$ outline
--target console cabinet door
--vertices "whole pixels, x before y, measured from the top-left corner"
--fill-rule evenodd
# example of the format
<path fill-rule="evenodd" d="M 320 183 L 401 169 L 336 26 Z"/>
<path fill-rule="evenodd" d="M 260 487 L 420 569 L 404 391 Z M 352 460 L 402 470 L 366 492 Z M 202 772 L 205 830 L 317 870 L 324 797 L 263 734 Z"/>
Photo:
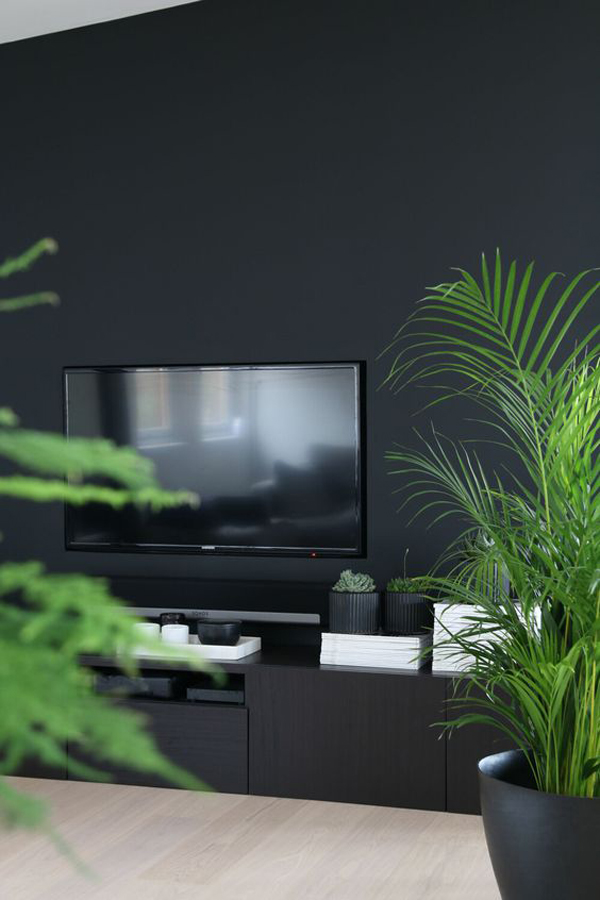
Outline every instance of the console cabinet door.
<path fill-rule="evenodd" d="M 325 669 L 288 669 L 263 667 L 246 679 L 250 710 L 250 792 L 254 794 L 444 810 L 445 806 L 445 741 L 439 739 L 440 731 L 432 725 L 444 716 L 445 679 L 428 676 L 340 671 Z"/>
<path fill-rule="evenodd" d="M 210 787 L 219 791 L 235 793 L 248 793 L 248 735 L 247 710 L 187 703 L 151 701 L 128 701 L 127 706 L 144 714 L 148 721 L 148 729 L 153 735 L 161 751 L 175 763 L 201 779 Z M 106 766 L 79 753 L 76 747 L 69 746 L 69 754 L 110 773 L 115 783 L 163 787 L 172 786 L 156 776 L 123 767 Z M 77 779 L 75 773 L 70 769 L 67 777 Z"/>
<path fill-rule="evenodd" d="M 480 814 L 478 774 L 478 761 L 488 755 L 515 748 L 502 732 L 487 724 L 471 724 L 447 733 L 447 808 L 448 812 Z M 446 717 L 449 722 L 461 714 L 478 711 L 475 706 L 458 708 L 454 711 L 451 701 L 446 706 Z M 453 693 L 453 680 L 447 678 L 447 699 L 451 700 Z"/>
<path fill-rule="evenodd" d="M 32 757 L 25 760 L 16 772 L 11 774 L 21 777 L 44 778 L 63 780 L 67 778 L 66 764 L 59 768 L 52 766 L 46 764 L 37 759 Z M 66 752 L 66 743 L 64 749 Z"/>

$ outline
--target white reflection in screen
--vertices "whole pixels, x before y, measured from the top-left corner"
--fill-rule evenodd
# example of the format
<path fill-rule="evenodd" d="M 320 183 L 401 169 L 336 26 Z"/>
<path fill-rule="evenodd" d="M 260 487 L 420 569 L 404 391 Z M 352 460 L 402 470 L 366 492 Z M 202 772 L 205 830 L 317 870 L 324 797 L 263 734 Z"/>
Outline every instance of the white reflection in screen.
<path fill-rule="evenodd" d="M 199 394 L 198 412 L 198 439 L 203 442 L 234 439 L 240 436 L 242 431 L 242 418 L 237 413 L 235 406 L 235 393 L 232 387 L 231 378 L 231 371 L 227 370 L 204 371 L 202 379 L 193 378 Z"/>
<path fill-rule="evenodd" d="M 133 415 L 135 431 L 135 443 L 137 447 L 142 448 L 171 445 L 175 443 L 172 433 L 172 420 L 170 394 L 170 381 L 168 373 L 161 371 L 133 372 L 133 383 L 130 387 L 128 398 L 133 407 Z"/>

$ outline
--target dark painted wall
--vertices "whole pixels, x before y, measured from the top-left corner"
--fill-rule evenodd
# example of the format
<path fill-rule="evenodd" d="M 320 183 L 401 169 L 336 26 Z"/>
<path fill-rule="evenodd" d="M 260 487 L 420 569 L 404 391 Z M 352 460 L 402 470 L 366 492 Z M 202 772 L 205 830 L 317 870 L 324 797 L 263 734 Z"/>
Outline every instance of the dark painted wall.
<path fill-rule="evenodd" d="M 207 0 L 195 5 L 0 47 L 1 253 L 14 253 L 45 233 L 59 239 L 62 253 L 19 281 L 19 287 L 44 286 L 59 290 L 63 306 L 2 318 L 0 371 L 2 401 L 18 410 L 27 425 L 57 429 L 61 426 L 61 369 L 62 365 L 356 359 L 368 360 L 369 553 L 361 565 L 382 580 L 397 570 L 404 547 L 410 545 L 412 574 L 431 564 L 457 528 L 449 523 L 431 533 L 397 515 L 382 455 L 394 440 L 408 441 L 420 395 L 375 393 L 387 367 L 375 358 L 429 282 L 444 280 L 449 265 L 476 267 L 481 249 L 538 260 L 540 269 L 570 272 L 598 263 L 600 151 L 598 38 L 600 13 L 597 3 L 403 2 L 392 0 Z M 3 501 L 0 512 L 6 558 L 43 557 L 54 567 L 120 575 L 325 582 L 340 570 L 336 561 L 117 556 L 64 553 L 61 508 L 36 509 Z M 177 583 L 161 582 L 152 599 L 177 605 Z M 457 434 L 456 411 L 435 413 L 440 429 Z M 211 602 L 199 588 L 197 605 Z"/>

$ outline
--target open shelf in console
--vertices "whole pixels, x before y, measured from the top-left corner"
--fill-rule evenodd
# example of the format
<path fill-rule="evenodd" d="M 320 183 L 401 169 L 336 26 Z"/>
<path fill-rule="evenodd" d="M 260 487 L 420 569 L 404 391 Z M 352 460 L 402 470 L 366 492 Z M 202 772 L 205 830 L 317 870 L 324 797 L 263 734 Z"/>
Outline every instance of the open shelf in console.
<path fill-rule="evenodd" d="M 201 703 L 237 705 L 245 705 L 245 674 L 240 672 L 214 676 L 208 673 L 191 670 L 171 670 L 165 667 L 159 668 L 143 667 L 136 675 L 126 675 L 114 666 L 100 666 L 94 670 L 94 686 L 97 693 L 123 700 L 143 700 L 161 703 L 174 702 Z"/>

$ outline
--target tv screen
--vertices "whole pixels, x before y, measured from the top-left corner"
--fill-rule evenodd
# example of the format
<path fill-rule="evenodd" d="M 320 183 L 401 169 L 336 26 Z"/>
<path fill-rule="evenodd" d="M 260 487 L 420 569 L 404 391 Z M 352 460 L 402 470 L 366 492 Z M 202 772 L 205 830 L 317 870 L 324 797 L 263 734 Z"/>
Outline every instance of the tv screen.
<path fill-rule="evenodd" d="M 65 418 L 67 435 L 108 438 L 119 445 L 130 445 L 153 461 L 160 484 L 165 488 L 193 490 L 201 498 L 198 508 L 186 506 L 156 512 L 131 505 L 117 512 L 96 504 L 66 510 L 66 547 L 76 549 L 139 552 L 183 552 L 353 556 L 362 554 L 363 522 L 361 496 L 361 363 L 315 364 L 69 368 L 65 370 Z"/>

